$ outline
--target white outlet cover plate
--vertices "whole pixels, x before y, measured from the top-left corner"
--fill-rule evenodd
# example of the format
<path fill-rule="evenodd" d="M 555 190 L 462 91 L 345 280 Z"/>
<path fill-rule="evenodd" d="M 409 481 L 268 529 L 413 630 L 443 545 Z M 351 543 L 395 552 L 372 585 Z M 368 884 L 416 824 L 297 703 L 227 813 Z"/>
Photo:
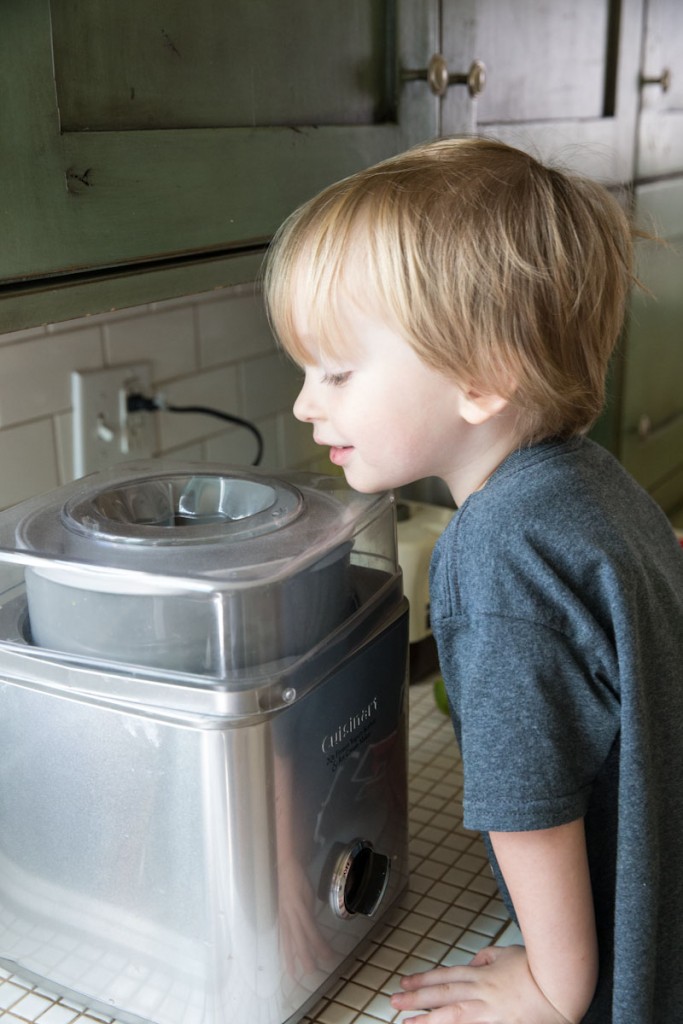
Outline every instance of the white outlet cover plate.
<path fill-rule="evenodd" d="M 151 395 L 151 363 L 140 362 L 72 372 L 73 442 L 74 477 L 78 478 L 90 473 L 105 469 L 116 463 L 153 457 L 156 449 L 156 414 L 152 411 L 127 412 L 125 395 L 137 392 L 147 395 Z"/>

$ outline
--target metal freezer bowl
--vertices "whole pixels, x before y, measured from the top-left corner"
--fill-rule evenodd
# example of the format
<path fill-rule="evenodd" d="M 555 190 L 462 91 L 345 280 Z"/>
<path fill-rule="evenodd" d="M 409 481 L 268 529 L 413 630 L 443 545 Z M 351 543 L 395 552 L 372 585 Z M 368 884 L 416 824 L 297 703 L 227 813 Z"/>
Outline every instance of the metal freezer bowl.
<path fill-rule="evenodd" d="M 233 665 L 228 672 L 202 676 L 144 666 L 88 663 L 82 652 L 54 652 L 31 645 L 21 572 L 42 562 L 8 551 L 0 623 L 0 957 L 9 968 L 117 1018 L 159 1024 L 226 1024 L 237 1017 L 267 1024 L 297 1020 L 315 1003 L 395 902 L 407 879 L 406 744 L 407 613 L 397 568 L 387 565 L 384 533 L 382 500 L 346 534 L 352 609 L 309 651 L 287 655 L 260 666 Z"/>
<path fill-rule="evenodd" d="M 346 575 L 352 538 L 377 503 L 356 495 L 333 478 L 301 475 L 295 480 L 216 467 L 146 463 L 86 479 L 21 506 L 6 518 L 4 547 L 12 543 L 34 561 L 25 574 L 33 637 L 39 645 L 94 657 L 202 674 L 216 674 L 302 653 L 330 632 L 351 610 Z"/>

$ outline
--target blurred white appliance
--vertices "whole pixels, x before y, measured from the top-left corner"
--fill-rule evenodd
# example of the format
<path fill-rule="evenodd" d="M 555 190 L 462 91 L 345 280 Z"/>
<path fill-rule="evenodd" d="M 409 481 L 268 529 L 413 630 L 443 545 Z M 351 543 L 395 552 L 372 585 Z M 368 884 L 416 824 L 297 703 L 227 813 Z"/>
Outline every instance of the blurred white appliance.
<path fill-rule="evenodd" d="M 454 509 L 420 502 L 400 500 L 398 504 L 398 539 L 399 561 L 403 575 L 404 591 L 409 603 L 409 640 L 411 644 L 418 642 L 431 635 L 429 615 L 429 570 L 432 553 L 436 541 L 454 514 Z"/>

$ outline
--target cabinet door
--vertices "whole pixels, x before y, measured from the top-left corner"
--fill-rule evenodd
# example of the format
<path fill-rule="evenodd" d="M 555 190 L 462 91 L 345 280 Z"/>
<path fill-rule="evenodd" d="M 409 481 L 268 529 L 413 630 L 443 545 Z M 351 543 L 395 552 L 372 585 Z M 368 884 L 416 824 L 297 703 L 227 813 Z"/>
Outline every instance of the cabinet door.
<path fill-rule="evenodd" d="M 683 346 L 680 339 L 683 315 L 683 178 L 641 184 L 636 190 L 637 220 L 650 231 L 654 229 L 670 244 L 661 247 L 651 244 L 641 245 L 638 274 L 652 296 L 637 292 L 633 296 L 624 363 L 621 457 L 626 467 L 657 499 L 668 512 L 683 503 Z"/>
<path fill-rule="evenodd" d="M 2 5 L 0 16 L 0 91 L 4 120 L 0 182 L 2 186 L 3 243 L 0 247 L 0 280 L 7 282 L 153 266 L 162 261 L 207 257 L 263 246 L 283 218 L 298 204 L 327 183 L 436 133 L 437 102 L 431 94 L 409 83 L 401 90 L 399 67 L 415 64 L 416 56 L 437 43 L 438 0 L 210 0 L 87 0 L 23 0 Z"/>
<path fill-rule="evenodd" d="M 528 150 L 544 159 L 551 159 L 607 182 L 629 182 L 633 174 L 633 146 L 638 100 L 637 76 L 643 0 L 520 0 L 505 4 L 495 0 L 445 0 L 443 18 L 443 53 L 456 72 L 467 69 L 475 58 L 486 66 L 486 86 L 477 98 L 468 97 L 467 89 L 457 86 L 446 93 L 442 115 L 442 131 L 448 133 L 461 131 L 469 104 L 471 125 L 476 130 Z"/>
<path fill-rule="evenodd" d="M 641 79 L 642 94 L 638 138 L 637 177 L 648 178 L 683 171 L 683 4 L 678 0 L 647 0 Z"/>

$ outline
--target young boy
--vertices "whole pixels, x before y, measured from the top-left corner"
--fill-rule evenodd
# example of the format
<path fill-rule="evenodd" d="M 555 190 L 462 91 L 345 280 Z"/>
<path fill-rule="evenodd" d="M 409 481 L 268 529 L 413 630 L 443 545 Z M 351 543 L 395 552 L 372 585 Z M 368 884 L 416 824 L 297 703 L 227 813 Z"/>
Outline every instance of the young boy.
<path fill-rule="evenodd" d="M 438 543 L 432 564 L 431 616 L 465 772 L 464 824 L 483 833 L 504 900 L 520 925 L 525 947 L 483 950 L 467 967 L 443 968 L 406 978 L 392 1001 L 396 1010 L 429 1011 L 432 1024 L 454 1022 L 663 1024 L 681 1018 L 683 1000 L 683 556 L 665 516 L 607 452 L 584 437 L 603 405 L 606 368 L 620 332 L 633 277 L 631 231 L 619 206 L 601 186 L 543 166 L 527 154 L 493 141 L 471 138 L 428 143 L 332 186 L 290 217 L 273 244 L 266 275 L 267 302 L 274 330 L 306 374 L 294 410 L 357 490 L 373 492 L 433 475 L 445 479 L 459 509 Z"/>

